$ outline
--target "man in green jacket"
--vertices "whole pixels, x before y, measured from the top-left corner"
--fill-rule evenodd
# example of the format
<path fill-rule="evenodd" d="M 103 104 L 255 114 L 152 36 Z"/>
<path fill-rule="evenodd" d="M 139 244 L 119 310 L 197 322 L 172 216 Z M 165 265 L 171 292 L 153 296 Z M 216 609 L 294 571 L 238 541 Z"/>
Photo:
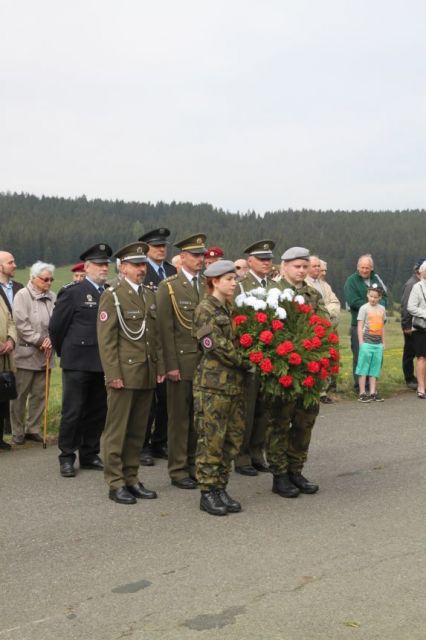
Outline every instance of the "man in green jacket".
<path fill-rule="evenodd" d="M 345 299 L 350 309 L 351 315 L 351 348 L 353 356 L 353 368 L 354 386 L 357 391 L 359 389 L 358 378 L 355 373 L 358 358 L 359 348 L 357 329 L 357 322 L 358 312 L 361 306 L 367 302 L 367 291 L 369 286 L 376 284 L 382 291 L 382 296 L 380 300 L 380 304 L 387 308 L 387 292 L 386 287 L 380 277 L 374 271 L 374 265 L 372 255 L 366 254 L 358 258 L 357 271 L 347 278 L 344 287 L 344 291 Z"/>

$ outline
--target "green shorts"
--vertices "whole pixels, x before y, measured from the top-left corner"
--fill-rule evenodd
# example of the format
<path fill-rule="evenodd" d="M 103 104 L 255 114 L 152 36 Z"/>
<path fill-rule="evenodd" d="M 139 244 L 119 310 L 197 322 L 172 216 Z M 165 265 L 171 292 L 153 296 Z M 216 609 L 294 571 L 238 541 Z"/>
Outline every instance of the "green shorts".
<path fill-rule="evenodd" d="M 377 378 L 380 376 L 383 359 L 383 344 L 378 344 L 364 343 L 360 346 L 356 370 L 356 375 L 360 376 L 371 376 Z"/>

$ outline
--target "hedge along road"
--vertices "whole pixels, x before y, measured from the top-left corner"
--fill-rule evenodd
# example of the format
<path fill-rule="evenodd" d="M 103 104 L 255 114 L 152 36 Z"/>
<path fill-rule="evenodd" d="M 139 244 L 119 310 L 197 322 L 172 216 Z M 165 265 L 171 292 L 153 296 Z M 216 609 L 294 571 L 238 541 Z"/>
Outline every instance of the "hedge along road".
<path fill-rule="evenodd" d="M 409 391 L 377 405 L 345 401 L 322 408 L 315 430 L 306 475 L 322 485 L 319 494 L 290 500 L 272 494 L 269 473 L 250 479 L 233 473 L 229 492 L 243 502 L 244 512 L 217 519 L 198 510 L 198 491 L 182 491 L 170 485 L 164 460 L 152 468 L 142 468 L 140 476 L 147 486 L 159 491 L 159 499 L 125 507 L 109 501 L 101 473 L 82 470 L 74 480 L 59 477 L 55 445 L 44 451 L 40 446 L 0 454 L 1 532 L 1 556 L 0 640 L 114 640 L 121 638 L 160 640 L 212 639 L 265 640 L 357 639 L 422 640 L 426 637 L 425 576 L 425 405 Z"/>

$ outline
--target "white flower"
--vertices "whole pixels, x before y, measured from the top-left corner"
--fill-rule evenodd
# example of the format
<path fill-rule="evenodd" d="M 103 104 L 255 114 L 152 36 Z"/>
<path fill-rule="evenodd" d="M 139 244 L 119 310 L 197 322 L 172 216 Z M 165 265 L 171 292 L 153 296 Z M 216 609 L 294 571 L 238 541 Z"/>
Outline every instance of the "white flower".
<path fill-rule="evenodd" d="M 282 320 L 286 319 L 287 318 L 287 314 L 285 309 L 281 307 L 277 307 L 276 309 L 275 316 Z"/>
<path fill-rule="evenodd" d="M 266 301 L 267 305 L 271 308 L 276 309 L 278 305 L 279 301 L 279 290 L 274 289 L 270 291 L 269 290 L 268 295 Z M 278 294 L 274 293 L 278 290 Z"/>
<path fill-rule="evenodd" d="M 244 291 L 243 293 L 239 294 L 235 299 L 235 305 L 239 307 L 244 306 L 246 303 L 246 299 L 247 297 Z"/>
<path fill-rule="evenodd" d="M 280 293 L 279 299 L 283 301 L 292 301 L 294 296 L 294 292 L 292 289 L 288 288 L 285 288 L 282 293 Z"/>
<path fill-rule="evenodd" d="M 296 295 L 293 300 L 299 304 L 304 304 L 305 302 L 305 300 L 303 296 L 301 295 Z"/>
<path fill-rule="evenodd" d="M 249 291 L 248 294 L 256 297 L 257 298 L 266 298 L 268 292 L 267 292 L 265 288 L 261 287 L 259 287 Z"/>

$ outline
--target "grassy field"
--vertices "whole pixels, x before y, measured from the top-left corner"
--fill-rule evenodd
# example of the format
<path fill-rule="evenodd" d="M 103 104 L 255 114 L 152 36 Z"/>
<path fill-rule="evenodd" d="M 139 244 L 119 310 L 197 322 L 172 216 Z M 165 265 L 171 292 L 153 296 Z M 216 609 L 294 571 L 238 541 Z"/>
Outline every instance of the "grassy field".
<path fill-rule="evenodd" d="M 380 393 L 385 397 L 397 393 L 405 388 L 401 365 L 403 344 L 403 335 L 400 327 L 399 314 L 389 318 L 386 327 L 386 347 L 384 357 L 384 364 L 381 377 L 378 386 Z M 338 382 L 338 397 L 347 398 L 354 398 L 352 371 L 352 358 L 349 333 L 350 323 L 350 314 L 345 310 L 342 314 L 339 327 L 341 360 L 341 371 Z M 49 433 L 57 432 L 60 416 L 62 386 L 61 381 L 61 372 L 57 358 L 57 365 L 52 373 L 49 403 Z M 65 284 L 71 281 L 71 273 L 68 266 L 55 269 L 55 280 L 53 290 L 57 291 Z M 28 269 L 24 270 L 17 270 L 15 279 L 23 283 L 28 282 Z M 114 270 L 111 266 L 111 277 Z"/>

